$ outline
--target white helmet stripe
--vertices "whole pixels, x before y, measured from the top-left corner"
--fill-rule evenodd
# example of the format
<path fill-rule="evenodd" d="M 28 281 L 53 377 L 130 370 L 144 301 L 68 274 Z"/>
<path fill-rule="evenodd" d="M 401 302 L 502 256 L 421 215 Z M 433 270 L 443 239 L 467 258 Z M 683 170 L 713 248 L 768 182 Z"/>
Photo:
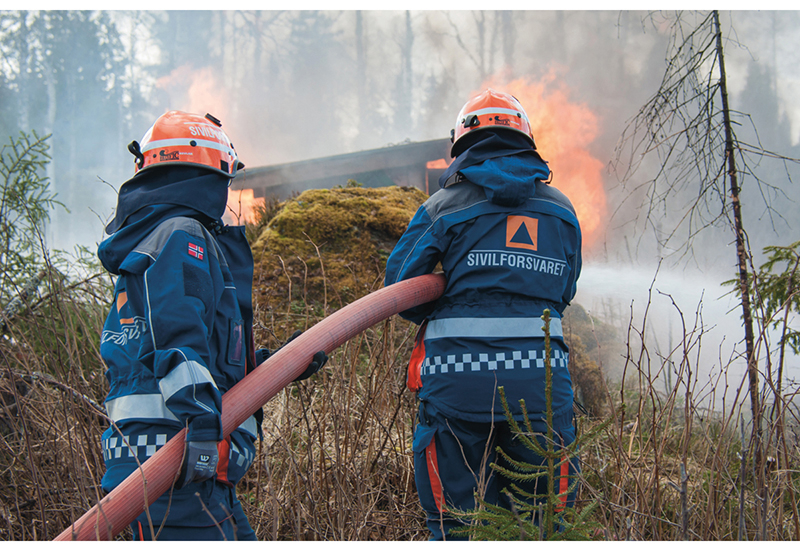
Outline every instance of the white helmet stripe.
<path fill-rule="evenodd" d="M 515 116 L 520 116 L 527 121 L 528 120 L 525 112 L 521 110 L 514 110 L 505 108 L 495 107 L 490 107 L 488 108 L 480 109 L 466 114 L 462 117 L 465 118 L 475 115 L 479 116 L 483 115 L 496 113 L 501 114 L 505 114 Z"/>
<path fill-rule="evenodd" d="M 141 150 L 144 153 L 151 150 L 164 147 L 183 146 L 192 146 L 191 142 L 195 142 L 195 147 L 205 147 L 225 152 L 231 155 L 235 156 L 234 151 L 229 147 L 213 141 L 199 139 L 180 138 L 160 140 L 147 143 Z"/>

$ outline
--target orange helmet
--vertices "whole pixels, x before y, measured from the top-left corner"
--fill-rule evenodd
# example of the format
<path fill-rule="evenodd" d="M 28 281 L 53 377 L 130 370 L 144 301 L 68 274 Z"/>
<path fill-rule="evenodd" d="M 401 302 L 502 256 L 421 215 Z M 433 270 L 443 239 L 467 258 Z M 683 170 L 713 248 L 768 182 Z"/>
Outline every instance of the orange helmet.
<path fill-rule="evenodd" d="M 467 101 L 459 113 L 456 122 L 455 127 L 451 132 L 451 142 L 455 145 L 465 134 L 489 127 L 505 128 L 521 132 L 534 146 L 534 141 L 530 124 L 526 113 L 517 99 L 509 94 L 497 91 L 490 88 Z"/>
<path fill-rule="evenodd" d="M 202 116 L 179 111 L 169 111 L 159 117 L 143 137 L 140 143 L 134 141 L 129 144 L 128 149 L 136 158 L 135 173 L 155 166 L 178 165 L 202 166 L 231 178 L 244 166 L 239 160 L 230 139 L 221 128 L 221 121 L 209 114 Z"/>

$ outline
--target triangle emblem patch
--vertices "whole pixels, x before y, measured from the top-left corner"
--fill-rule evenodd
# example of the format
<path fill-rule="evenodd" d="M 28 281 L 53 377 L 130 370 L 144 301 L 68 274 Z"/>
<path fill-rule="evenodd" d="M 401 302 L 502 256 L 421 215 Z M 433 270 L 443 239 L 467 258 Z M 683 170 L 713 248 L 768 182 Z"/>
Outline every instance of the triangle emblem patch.
<path fill-rule="evenodd" d="M 506 225 L 506 240 L 505 247 L 512 248 L 523 249 L 536 251 L 538 244 L 538 219 L 525 216 L 515 215 L 508 215 Z"/>

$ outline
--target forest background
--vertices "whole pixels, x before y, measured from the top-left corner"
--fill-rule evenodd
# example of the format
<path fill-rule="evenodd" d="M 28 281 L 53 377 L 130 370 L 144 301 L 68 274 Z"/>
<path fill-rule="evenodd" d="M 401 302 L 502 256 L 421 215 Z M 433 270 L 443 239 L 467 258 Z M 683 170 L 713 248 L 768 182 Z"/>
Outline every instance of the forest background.
<path fill-rule="evenodd" d="M 645 350 L 664 363 L 644 388 L 674 393 L 679 372 L 671 355 L 687 335 L 683 313 L 698 311 L 706 350 L 697 353 L 701 392 L 691 398 L 710 410 L 737 411 L 745 370 L 736 295 L 720 284 L 735 277 L 736 265 L 730 229 L 713 216 L 686 226 L 684 208 L 698 192 L 689 185 L 670 197 L 648 202 L 638 183 L 621 178 L 619 139 L 639 109 L 660 88 L 676 16 L 690 24 L 704 14 L 611 11 L 4 11 L 0 16 L 0 135 L 16 139 L 20 132 L 47 136 L 49 162 L 40 166 L 59 205 L 53 204 L 30 245 L 39 258 L 17 272 L 4 269 L 0 298 L 4 307 L 40 269 L 45 252 L 68 273 L 90 277 L 92 254 L 114 209 L 117 189 L 132 174 L 132 158 L 126 149 L 166 108 L 212 113 L 222 120 L 248 168 L 445 137 L 466 97 L 487 86 L 507 89 L 520 98 L 534 124 L 537 144 L 555 172 L 554 184 L 574 199 L 585 232 L 584 269 L 576 300 L 596 321 L 628 332 L 627 349 L 594 358 L 616 385 Z M 738 119 L 738 138 L 795 160 L 800 157 L 798 33 L 800 15 L 797 11 L 722 12 L 730 97 Z M 760 156 L 756 171 L 745 175 L 741 193 L 749 244 L 756 267 L 767 259 L 766 246 L 788 246 L 796 241 L 800 194 L 794 180 L 798 168 L 784 159 Z M 642 159 L 637 182 L 647 182 L 660 170 L 660 158 Z M 786 391 L 797 390 L 798 364 L 794 357 L 786 365 Z M 102 400 L 102 382 L 93 378 L 91 386 Z"/>

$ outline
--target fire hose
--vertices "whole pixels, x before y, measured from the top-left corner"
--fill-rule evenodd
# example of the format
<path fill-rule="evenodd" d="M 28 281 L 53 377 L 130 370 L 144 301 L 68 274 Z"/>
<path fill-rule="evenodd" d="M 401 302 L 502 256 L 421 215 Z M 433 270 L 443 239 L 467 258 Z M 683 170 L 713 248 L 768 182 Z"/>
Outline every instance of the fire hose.
<path fill-rule="evenodd" d="M 438 299 L 444 291 L 446 279 L 440 274 L 429 274 L 402 281 L 376 291 L 348 305 L 324 319 L 284 346 L 222 396 L 222 424 L 225 437 L 304 371 L 314 354 L 321 349 L 329 353 L 364 330 L 393 315 L 416 306 Z M 144 510 L 170 488 L 181 464 L 184 447 L 186 429 L 183 429 L 113 490 L 57 537 L 53 541 L 66 541 L 111 540 L 138 517 Z"/>

